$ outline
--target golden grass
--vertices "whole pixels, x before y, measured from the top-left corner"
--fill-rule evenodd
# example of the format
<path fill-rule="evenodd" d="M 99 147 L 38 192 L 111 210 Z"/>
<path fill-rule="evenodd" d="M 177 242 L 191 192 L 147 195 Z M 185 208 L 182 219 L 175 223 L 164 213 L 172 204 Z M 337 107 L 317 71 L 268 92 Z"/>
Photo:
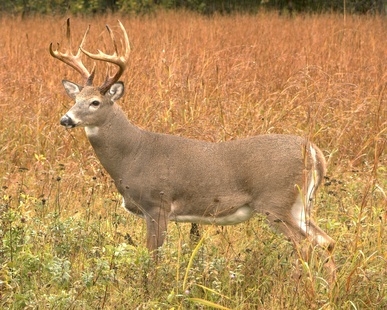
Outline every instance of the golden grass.
<path fill-rule="evenodd" d="M 149 130 L 216 142 L 265 133 L 288 133 L 310 137 L 324 152 L 329 163 L 327 185 L 318 192 L 317 221 L 337 242 L 335 256 L 339 266 L 337 286 L 330 290 L 320 276 L 321 266 L 305 266 L 306 277 L 296 287 L 290 277 L 291 249 L 284 239 L 270 233 L 259 218 L 235 227 L 222 228 L 204 227 L 204 249 L 194 258 L 185 245 L 188 239 L 185 225 L 171 225 L 170 239 L 164 247 L 164 259 L 155 269 L 148 266 L 149 258 L 143 248 L 130 248 L 124 236 L 128 232 L 137 244 L 144 245 L 145 229 L 141 219 L 135 219 L 118 208 L 120 203 L 113 184 L 96 159 L 82 130 L 65 131 L 57 122 L 73 103 L 65 95 L 60 82 L 65 78 L 81 83 L 77 74 L 51 57 L 48 52 L 50 42 L 64 41 L 65 17 L 23 18 L 2 16 L 0 20 L 0 142 L 1 205 L 3 248 L 0 252 L 1 271 L 0 275 L 1 305 L 6 308 L 125 308 L 151 309 L 225 307 L 239 309 L 321 308 L 326 309 L 381 309 L 387 306 L 386 190 L 386 120 L 387 42 L 385 38 L 386 18 L 357 16 L 345 18 L 334 15 L 282 17 L 272 14 L 216 16 L 210 18 L 182 12 L 139 17 L 101 16 L 95 19 L 72 17 L 74 41 L 78 43 L 88 23 L 93 24 L 87 45 L 89 50 L 110 45 L 103 30 L 106 22 L 117 31 L 117 17 L 126 25 L 132 44 L 130 67 L 122 78 L 126 86 L 126 93 L 119 103 L 134 124 Z M 60 266 L 61 280 L 55 280 L 54 266 Z M 106 67 L 97 66 L 100 81 Z M 70 264 L 68 279 L 64 277 L 66 264 Z M 193 263 L 192 271 L 186 272 L 188 262 Z"/>

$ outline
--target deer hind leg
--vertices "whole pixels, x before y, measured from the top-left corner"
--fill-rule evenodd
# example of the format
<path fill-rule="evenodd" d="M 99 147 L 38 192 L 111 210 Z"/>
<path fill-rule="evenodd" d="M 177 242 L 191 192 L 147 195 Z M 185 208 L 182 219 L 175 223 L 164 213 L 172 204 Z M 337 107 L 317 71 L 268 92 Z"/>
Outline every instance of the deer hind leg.
<path fill-rule="evenodd" d="M 295 278 L 299 278 L 300 274 L 300 262 L 310 262 L 313 249 L 317 246 L 322 249 L 317 249 L 321 255 L 320 259 L 324 262 L 324 266 L 328 273 L 330 283 L 334 283 L 336 276 L 336 267 L 333 258 L 333 250 L 335 242 L 311 220 L 308 222 L 308 232 L 303 231 L 297 223 L 293 221 L 287 221 L 277 218 L 273 220 L 275 228 L 285 235 L 293 244 L 297 254 Z"/>
<path fill-rule="evenodd" d="M 333 283 L 335 279 L 335 273 L 336 267 L 334 262 L 332 253 L 336 242 L 330 237 L 307 216 L 305 208 L 303 201 L 301 199 L 297 199 L 290 210 L 284 213 L 283 209 L 279 212 L 266 212 L 267 217 L 271 225 L 292 241 L 299 257 L 297 264 L 298 266 L 299 260 L 303 261 L 310 262 L 312 252 L 314 247 L 320 247 L 321 258 L 325 263 L 326 270 L 328 271 L 330 279 L 329 280 Z"/>
<path fill-rule="evenodd" d="M 300 249 L 301 258 L 306 261 L 310 260 L 313 247 L 319 246 L 324 253 L 322 258 L 325 262 L 325 266 L 330 276 L 330 280 L 334 282 L 336 267 L 333 258 L 333 252 L 335 241 L 320 228 L 317 225 L 310 217 L 310 213 L 312 200 L 308 198 L 306 202 L 301 199 L 301 193 L 291 208 L 291 216 L 287 223 L 284 233 L 292 240 L 296 247 Z"/>
<path fill-rule="evenodd" d="M 330 281 L 333 283 L 336 278 L 336 267 L 333 256 L 333 252 L 335 244 L 335 241 L 328 235 L 310 219 L 308 223 L 308 227 L 306 239 L 311 240 L 312 245 L 321 247 L 325 253 L 323 257 L 325 264 L 324 262 L 325 267 L 328 272 L 330 277 Z"/>

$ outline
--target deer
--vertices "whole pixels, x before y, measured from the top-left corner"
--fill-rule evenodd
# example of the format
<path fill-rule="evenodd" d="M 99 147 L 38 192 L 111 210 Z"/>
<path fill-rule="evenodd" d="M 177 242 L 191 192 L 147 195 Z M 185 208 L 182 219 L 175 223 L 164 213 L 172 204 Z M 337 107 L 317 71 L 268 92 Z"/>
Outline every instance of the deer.
<path fill-rule="evenodd" d="M 70 47 L 61 53 L 59 42 L 54 50 L 52 42 L 48 48 L 51 55 L 80 73 L 85 82 L 80 85 L 67 80 L 62 81 L 66 94 L 76 102 L 60 120 L 60 124 L 67 129 L 82 127 L 99 161 L 114 181 L 115 186 L 122 197 L 124 209 L 146 220 L 146 247 L 153 253 L 162 246 L 166 236 L 168 222 L 186 222 L 211 225 L 234 225 L 247 221 L 256 214 L 263 214 L 273 228 L 286 236 L 293 244 L 299 260 L 309 260 L 312 249 L 318 247 L 327 269 L 332 276 L 336 268 L 333 258 L 334 240 L 313 221 L 311 213 L 315 193 L 326 173 L 326 162 L 322 151 L 307 138 L 295 135 L 281 134 L 264 134 L 221 142 L 210 142 L 173 135 L 147 131 L 132 124 L 117 102 L 124 95 L 124 83 L 119 80 L 126 68 L 131 50 L 128 35 L 122 23 L 118 21 L 123 37 L 120 54 L 112 30 L 106 26 L 115 51 L 110 55 L 103 52 L 92 53 L 83 48 L 90 29 L 89 25 L 75 55 L 71 50 L 70 22 L 68 18 L 66 35 Z M 108 63 L 108 68 L 104 82 L 99 86 L 93 86 L 97 60 Z M 82 62 L 83 56 L 95 61 L 90 72 Z"/>

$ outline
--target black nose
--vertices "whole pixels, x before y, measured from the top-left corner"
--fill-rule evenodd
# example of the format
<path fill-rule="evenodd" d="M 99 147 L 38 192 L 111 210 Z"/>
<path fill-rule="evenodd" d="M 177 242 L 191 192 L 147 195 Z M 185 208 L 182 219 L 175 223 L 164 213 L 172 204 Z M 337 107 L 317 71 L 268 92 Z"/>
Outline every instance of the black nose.
<path fill-rule="evenodd" d="M 61 125 L 66 127 L 67 128 L 71 128 L 75 127 L 75 124 L 71 118 L 66 114 L 67 115 L 65 115 L 60 119 L 60 123 Z"/>

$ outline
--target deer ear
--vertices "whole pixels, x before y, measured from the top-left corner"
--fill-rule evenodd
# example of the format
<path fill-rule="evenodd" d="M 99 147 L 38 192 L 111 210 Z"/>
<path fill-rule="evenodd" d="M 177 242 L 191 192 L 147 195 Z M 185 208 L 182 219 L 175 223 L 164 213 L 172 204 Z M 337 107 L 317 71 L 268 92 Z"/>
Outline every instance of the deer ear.
<path fill-rule="evenodd" d="M 71 82 L 67 80 L 63 80 L 62 83 L 64 87 L 67 94 L 74 100 L 77 95 L 82 89 L 83 88 L 75 83 Z"/>
<path fill-rule="evenodd" d="M 124 83 L 119 81 L 111 86 L 107 93 L 107 95 L 112 99 L 110 100 L 115 101 L 121 98 L 124 93 Z"/>

